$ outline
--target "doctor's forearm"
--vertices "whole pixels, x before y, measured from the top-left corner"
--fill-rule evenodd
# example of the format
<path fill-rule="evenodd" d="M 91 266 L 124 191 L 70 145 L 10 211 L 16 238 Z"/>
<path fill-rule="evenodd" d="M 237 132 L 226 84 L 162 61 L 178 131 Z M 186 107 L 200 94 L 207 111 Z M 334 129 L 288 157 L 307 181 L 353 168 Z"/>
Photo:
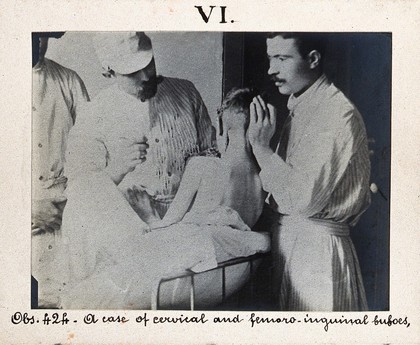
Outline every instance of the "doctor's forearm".
<path fill-rule="evenodd" d="M 261 168 L 270 164 L 271 157 L 274 153 L 274 152 L 269 146 L 259 145 L 257 144 L 252 147 L 254 155 L 256 158 L 258 163 Z"/>

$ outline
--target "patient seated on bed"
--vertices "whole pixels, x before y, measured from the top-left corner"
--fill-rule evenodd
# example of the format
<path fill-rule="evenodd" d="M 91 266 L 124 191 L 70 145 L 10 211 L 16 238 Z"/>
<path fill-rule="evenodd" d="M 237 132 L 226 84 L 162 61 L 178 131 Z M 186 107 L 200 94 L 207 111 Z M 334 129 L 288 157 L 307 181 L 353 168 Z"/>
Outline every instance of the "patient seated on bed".
<path fill-rule="evenodd" d="M 99 173 L 89 178 L 81 179 L 70 191 L 78 196 L 69 198 L 63 223 L 67 246 L 63 253 L 69 256 L 69 280 L 60 305 L 67 309 L 99 308 L 150 309 L 151 296 L 161 278 L 181 274 L 187 270 L 202 272 L 216 267 L 218 262 L 271 250 L 269 236 L 248 230 L 254 225 L 261 213 L 264 197 L 256 163 L 253 157 L 246 133 L 249 121 L 249 105 L 252 98 L 249 89 L 232 90 L 223 102 L 223 137 L 226 143 L 220 158 L 214 155 L 193 157 L 189 160 L 179 189 L 173 202 L 164 218 L 155 217 L 155 222 L 147 224 L 141 220 L 147 212 L 151 211 L 149 194 L 134 187 L 129 191 L 129 201 L 110 179 Z M 197 287 L 196 300 L 208 300 L 210 304 L 218 301 L 213 299 L 219 293 L 213 280 L 217 277 L 210 278 Z M 232 281 L 226 286 L 229 292 L 239 288 L 247 278 L 243 268 L 232 271 Z M 177 282 L 176 289 L 165 294 L 174 305 L 181 303 L 179 291 L 184 286 Z M 149 231 L 141 231 L 146 227 Z"/>
<path fill-rule="evenodd" d="M 265 197 L 259 176 L 259 170 L 251 150 L 247 136 L 247 130 L 249 123 L 249 106 L 252 100 L 252 92 L 248 89 L 233 89 L 227 95 L 223 102 L 219 115 L 222 121 L 223 127 L 219 133 L 225 144 L 220 153 L 212 149 L 206 151 L 189 159 L 178 191 L 168 211 L 162 220 L 156 217 L 154 222 L 149 223 L 151 231 L 166 229 L 171 225 L 179 222 L 206 225 L 228 225 L 235 229 L 242 230 L 249 230 L 257 221 L 261 213 Z M 146 191 L 134 187 L 128 190 L 129 202 L 142 219 L 146 212 L 149 219 L 153 209 Z"/>

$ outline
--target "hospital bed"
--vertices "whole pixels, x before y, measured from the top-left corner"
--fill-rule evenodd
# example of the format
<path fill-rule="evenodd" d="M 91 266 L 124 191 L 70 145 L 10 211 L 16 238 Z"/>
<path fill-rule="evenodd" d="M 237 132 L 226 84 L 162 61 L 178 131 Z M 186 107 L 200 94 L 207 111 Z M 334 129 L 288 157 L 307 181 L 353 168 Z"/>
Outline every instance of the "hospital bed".
<path fill-rule="evenodd" d="M 242 310 L 246 309 L 255 310 L 268 310 L 272 308 L 271 273 L 271 252 L 253 254 L 248 257 L 239 257 L 219 263 L 217 267 L 200 273 L 189 271 L 185 273 L 161 278 L 151 297 L 151 310 L 171 309 L 194 310 L 198 309 L 213 310 Z"/>

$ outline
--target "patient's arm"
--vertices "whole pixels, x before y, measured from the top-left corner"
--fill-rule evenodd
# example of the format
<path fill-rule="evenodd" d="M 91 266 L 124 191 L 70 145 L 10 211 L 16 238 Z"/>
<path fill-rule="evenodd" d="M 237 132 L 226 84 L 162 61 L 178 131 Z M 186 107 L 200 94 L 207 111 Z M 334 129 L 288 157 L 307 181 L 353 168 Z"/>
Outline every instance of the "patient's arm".
<path fill-rule="evenodd" d="M 181 221 L 189 209 L 194 198 L 198 190 L 202 176 L 203 167 L 202 165 L 203 159 L 192 158 L 187 165 L 178 190 L 175 197 L 163 219 L 150 225 L 152 229 L 163 228 L 178 222 Z"/>

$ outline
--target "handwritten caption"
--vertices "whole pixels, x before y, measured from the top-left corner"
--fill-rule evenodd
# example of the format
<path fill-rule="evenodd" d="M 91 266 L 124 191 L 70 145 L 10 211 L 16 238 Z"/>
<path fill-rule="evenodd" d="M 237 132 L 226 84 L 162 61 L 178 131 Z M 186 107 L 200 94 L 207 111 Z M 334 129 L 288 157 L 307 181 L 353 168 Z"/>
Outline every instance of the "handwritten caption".
<path fill-rule="evenodd" d="M 316 317 L 309 314 L 294 316 L 280 317 L 272 316 L 268 317 L 260 315 L 256 313 L 244 314 L 238 314 L 235 316 L 221 316 L 209 317 L 204 313 L 196 315 L 161 316 L 157 315 L 150 315 L 146 312 L 133 318 L 129 318 L 121 315 L 105 315 L 98 316 L 93 313 L 88 313 L 81 319 L 71 318 L 67 312 L 44 313 L 43 317 L 39 318 L 28 313 L 16 312 L 11 316 L 11 323 L 15 325 L 24 324 L 24 325 L 41 324 L 46 326 L 55 325 L 67 325 L 80 322 L 87 325 L 96 324 L 112 324 L 125 323 L 129 322 L 139 324 L 145 327 L 150 327 L 154 324 L 204 324 L 208 323 L 219 324 L 237 324 L 242 323 L 247 324 L 252 328 L 256 328 L 261 325 L 268 324 L 274 325 L 279 324 L 287 325 L 300 324 L 318 324 L 322 326 L 325 332 L 328 332 L 333 325 L 356 325 L 393 326 L 401 326 L 410 327 L 410 323 L 407 316 L 400 317 L 396 317 L 390 314 L 387 316 L 376 315 L 372 316 L 366 314 L 360 317 L 352 318 L 341 315 L 341 317 Z"/>

